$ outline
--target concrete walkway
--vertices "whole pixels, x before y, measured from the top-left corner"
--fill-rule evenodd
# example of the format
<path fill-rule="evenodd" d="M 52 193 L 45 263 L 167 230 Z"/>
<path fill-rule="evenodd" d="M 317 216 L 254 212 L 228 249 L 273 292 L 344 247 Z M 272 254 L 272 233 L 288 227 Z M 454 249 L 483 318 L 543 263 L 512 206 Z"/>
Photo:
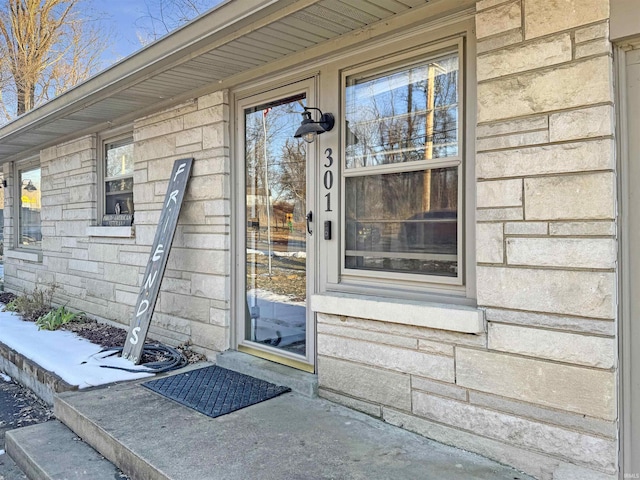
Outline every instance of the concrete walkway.
<path fill-rule="evenodd" d="M 389 479 L 524 480 L 530 477 L 479 456 L 437 443 L 354 411 L 321 399 L 312 399 L 292 393 L 213 419 L 174 402 L 135 383 L 129 383 L 88 391 L 62 393 L 56 401 L 55 412 L 59 419 L 125 472 L 138 471 L 140 478 L 165 478 L 178 480 L 237 479 L 279 480 L 284 479 Z"/>

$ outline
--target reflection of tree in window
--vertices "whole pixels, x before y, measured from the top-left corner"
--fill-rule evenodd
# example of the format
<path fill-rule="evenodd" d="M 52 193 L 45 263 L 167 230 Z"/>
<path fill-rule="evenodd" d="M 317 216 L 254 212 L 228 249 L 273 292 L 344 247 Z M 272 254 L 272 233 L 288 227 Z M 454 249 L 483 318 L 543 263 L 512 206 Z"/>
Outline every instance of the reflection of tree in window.
<path fill-rule="evenodd" d="M 346 245 L 345 266 L 349 268 L 457 276 L 458 171 L 459 167 L 458 122 L 458 56 L 454 54 L 430 61 L 372 75 L 348 78 L 345 95 L 346 115 L 349 131 L 345 153 L 345 197 Z M 382 173 L 376 167 L 391 166 Z M 441 159 L 437 165 L 430 164 L 437 159 Z"/>
<path fill-rule="evenodd" d="M 458 56 L 450 56 L 437 61 L 378 76 L 353 80 L 347 88 L 346 115 L 350 129 L 359 141 L 347 147 L 347 168 L 379 165 L 453 156 L 458 155 L 457 136 L 458 104 L 457 92 L 458 72 Z"/>
<path fill-rule="evenodd" d="M 293 140 L 287 139 L 282 147 L 282 153 L 280 159 L 280 167 L 277 172 L 278 182 L 284 199 L 299 205 L 304 205 L 306 198 L 306 147 L 305 143 L 298 140 Z M 300 208 L 294 208 L 294 211 L 301 212 Z M 302 221 L 298 217 L 295 221 Z"/>
<path fill-rule="evenodd" d="M 303 94 L 272 104 L 261 105 L 245 111 L 245 149 L 247 204 L 247 218 L 257 218 L 263 226 L 267 220 L 267 207 L 275 217 L 270 220 L 280 226 L 285 226 L 287 213 L 295 213 L 295 221 L 302 221 L 306 191 L 306 147 L 301 140 L 294 140 L 291 133 L 299 125 L 301 113 L 305 104 Z"/>

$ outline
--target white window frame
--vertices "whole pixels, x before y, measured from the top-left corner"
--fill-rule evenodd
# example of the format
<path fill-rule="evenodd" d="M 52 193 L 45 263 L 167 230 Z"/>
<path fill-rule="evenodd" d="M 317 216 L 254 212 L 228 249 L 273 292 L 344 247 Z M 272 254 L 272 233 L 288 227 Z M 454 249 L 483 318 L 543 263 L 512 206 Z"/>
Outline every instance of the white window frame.
<path fill-rule="evenodd" d="M 0 207 L 3 211 L 3 220 L 1 225 L 0 223 L 0 241 L 3 245 L 3 249 L 9 247 L 8 245 L 4 245 L 6 236 L 5 235 L 4 225 L 5 211 L 5 198 L 7 195 L 6 183 L 5 179 L 6 177 L 3 171 L 0 169 L 0 186 L 2 186 L 1 190 L 2 190 L 1 198 L 2 204 L 1 202 Z"/>
<path fill-rule="evenodd" d="M 40 212 L 42 215 L 42 169 L 39 157 L 15 163 L 14 169 L 14 176 L 15 182 L 13 191 L 15 200 L 14 215 L 16 228 L 14 237 L 12 242 L 15 249 L 31 252 L 42 252 L 42 218 L 40 221 L 41 237 L 40 246 L 31 246 L 22 244 L 20 240 L 22 228 L 21 210 L 22 204 L 22 183 L 21 178 L 22 172 L 40 169 Z"/>
<path fill-rule="evenodd" d="M 362 64 L 343 68 L 340 72 L 341 113 L 340 166 L 337 173 L 340 177 L 339 212 L 340 238 L 334 251 L 339 264 L 337 274 L 329 277 L 325 287 L 327 291 L 385 296 L 432 301 L 442 301 L 442 294 L 447 295 L 449 301 L 466 304 L 474 304 L 475 286 L 470 279 L 468 250 L 476 246 L 467 244 L 474 238 L 470 230 L 473 226 L 469 218 L 475 201 L 475 190 L 465 191 L 467 185 L 472 184 L 474 176 L 471 153 L 467 146 L 469 135 L 467 118 L 476 112 L 467 108 L 468 100 L 467 84 L 476 80 L 467 78 L 469 52 L 467 46 L 468 35 L 459 35 L 449 40 L 437 41 L 432 44 L 378 57 Z M 344 156 L 346 141 L 345 109 L 347 78 L 360 75 L 367 77 L 401 69 L 405 66 L 424 63 L 450 53 L 457 53 L 459 62 L 458 87 L 459 113 L 458 118 L 458 156 L 428 160 L 428 168 L 458 167 L 458 212 L 457 216 L 458 277 L 444 277 L 420 274 L 349 269 L 345 267 L 346 242 L 345 237 L 346 228 L 345 207 L 345 178 L 351 176 L 382 174 L 399 171 L 424 170 L 426 165 L 422 162 L 385 165 L 375 167 L 346 169 Z"/>
<path fill-rule="evenodd" d="M 341 151 L 345 153 L 347 129 L 345 123 L 347 79 L 360 76 L 365 77 L 383 76 L 388 72 L 396 72 L 415 65 L 421 65 L 450 54 L 458 54 L 458 110 L 457 123 L 458 155 L 427 160 L 367 167 L 347 168 L 344 153 L 341 165 L 341 190 L 343 194 L 340 200 L 341 242 L 340 256 L 341 266 L 341 275 L 342 279 L 357 278 L 377 279 L 381 277 L 393 281 L 404 281 L 450 285 L 462 285 L 463 281 L 464 262 L 462 238 L 464 213 L 462 181 L 463 177 L 464 135 L 460 135 L 462 124 L 461 119 L 465 113 L 464 97 L 462 86 L 464 77 L 462 40 L 459 39 L 448 47 L 444 46 L 417 50 L 393 57 L 393 61 L 382 59 L 366 65 L 343 71 L 341 80 L 342 104 L 342 127 Z M 345 211 L 346 178 L 431 170 L 454 167 L 458 169 L 457 229 L 458 275 L 453 277 L 373 270 L 350 269 L 345 265 L 346 247 L 346 220 Z"/>
<path fill-rule="evenodd" d="M 112 136 L 101 138 L 100 145 L 98 176 L 98 189 L 99 197 L 98 216 L 97 220 L 99 225 L 101 225 L 102 218 L 106 213 L 106 182 L 123 178 L 129 178 L 128 176 L 110 177 L 106 177 L 106 150 L 108 145 L 120 143 L 129 143 L 134 145 L 133 134 L 130 130 L 128 132 L 120 134 L 116 136 Z M 133 199 L 134 211 L 135 215 L 135 195 Z M 134 179 L 134 171 L 131 174 L 132 182 Z M 135 189 L 135 182 L 133 186 Z"/>

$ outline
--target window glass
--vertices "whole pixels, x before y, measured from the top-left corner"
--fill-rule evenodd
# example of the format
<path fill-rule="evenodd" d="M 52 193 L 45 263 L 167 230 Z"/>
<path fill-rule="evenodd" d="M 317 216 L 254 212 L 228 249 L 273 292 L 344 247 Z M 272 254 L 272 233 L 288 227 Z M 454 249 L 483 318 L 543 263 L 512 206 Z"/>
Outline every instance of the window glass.
<path fill-rule="evenodd" d="M 457 209 L 458 183 L 457 168 L 448 168 L 379 175 L 351 177 L 346 179 L 346 247 L 345 266 L 349 268 L 447 276 L 457 276 Z"/>
<path fill-rule="evenodd" d="M 105 214 L 134 214 L 133 193 L 133 174 L 134 170 L 133 161 L 133 144 L 130 138 L 123 141 L 115 143 L 106 143 L 105 148 Z"/>
<path fill-rule="evenodd" d="M 459 97 L 458 54 L 449 54 L 436 60 L 346 78 L 345 92 L 346 120 L 344 179 L 344 248 L 343 265 L 346 271 L 369 271 L 455 278 L 454 283 L 459 278 L 459 216 L 460 147 L 458 137 Z"/>
<path fill-rule="evenodd" d="M 18 240 L 19 246 L 33 248 L 41 248 L 42 235 L 41 230 L 41 168 L 26 170 L 19 170 L 19 177 L 20 198 L 19 205 L 19 236 Z"/>
<path fill-rule="evenodd" d="M 307 142 L 292 137 L 300 123 L 300 113 L 306 104 L 306 95 L 300 94 L 244 110 L 244 138 L 246 192 L 244 203 L 246 223 L 245 231 L 246 251 L 246 301 L 244 339 L 301 356 L 307 356 L 307 311 L 305 306 L 307 297 L 307 226 L 305 217 L 307 210 Z"/>
<path fill-rule="evenodd" d="M 5 193 L 6 188 L 0 188 L 0 262 L 3 258 L 4 244 L 4 215 Z M 4 185 L 4 176 L 0 173 L 0 185 Z"/>
<path fill-rule="evenodd" d="M 346 117 L 348 130 L 346 152 L 346 168 L 356 168 L 457 156 L 459 151 L 458 138 L 458 55 L 450 55 L 440 59 L 375 76 L 348 78 L 346 90 Z"/>

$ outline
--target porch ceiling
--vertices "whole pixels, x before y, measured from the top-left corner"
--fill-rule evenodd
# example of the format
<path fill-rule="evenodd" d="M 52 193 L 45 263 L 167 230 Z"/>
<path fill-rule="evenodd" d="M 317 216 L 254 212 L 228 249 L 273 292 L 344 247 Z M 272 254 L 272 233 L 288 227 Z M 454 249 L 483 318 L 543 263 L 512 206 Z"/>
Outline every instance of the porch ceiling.
<path fill-rule="evenodd" d="M 114 65 L 55 99 L 0 128 L 0 163 L 18 159 L 75 136 L 97 131 L 129 121 L 187 97 L 189 93 L 202 91 L 231 78 L 370 25 L 407 12 L 411 9 L 448 0 L 230 0 L 175 32 Z"/>

